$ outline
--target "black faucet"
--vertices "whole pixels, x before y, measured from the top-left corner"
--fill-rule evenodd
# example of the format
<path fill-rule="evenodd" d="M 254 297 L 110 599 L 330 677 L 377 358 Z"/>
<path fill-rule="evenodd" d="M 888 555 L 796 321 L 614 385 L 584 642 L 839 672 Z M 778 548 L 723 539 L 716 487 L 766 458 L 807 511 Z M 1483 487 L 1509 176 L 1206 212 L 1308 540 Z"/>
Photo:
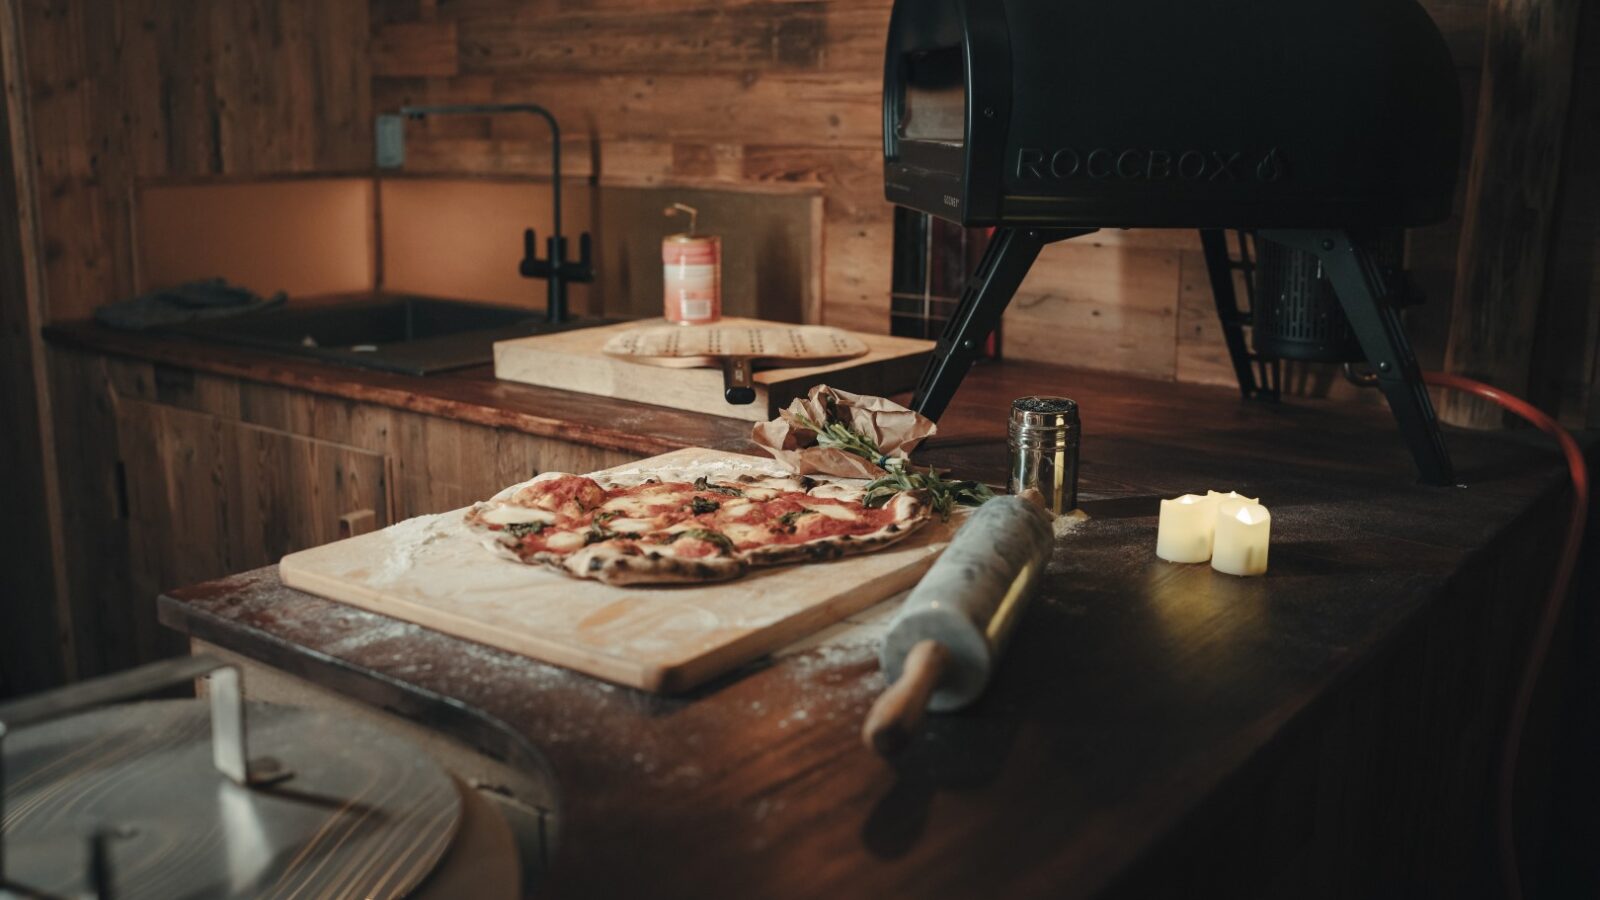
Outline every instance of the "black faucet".
<path fill-rule="evenodd" d="M 523 236 L 524 256 L 518 270 L 523 277 L 545 279 L 548 287 L 547 322 L 558 325 L 568 319 L 566 287 L 568 283 L 589 283 L 593 281 L 591 238 L 587 231 L 580 234 L 578 260 L 567 260 L 567 242 L 562 233 L 561 172 L 561 141 L 559 123 L 548 110 L 535 104 L 519 103 L 489 103 L 401 107 L 398 115 L 381 115 L 377 117 L 377 161 L 380 168 L 394 168 L 404 163 L 403 122 L 405 118 L 420 120 L 431 115 L 485 115 L 501 113 L 526 113 L 540 116 L 549 125 L 552 141 L 552 173 L 553 229 L 546 241 L 546 257 L 538 257 L 534 229 L 526 229 Z"/>

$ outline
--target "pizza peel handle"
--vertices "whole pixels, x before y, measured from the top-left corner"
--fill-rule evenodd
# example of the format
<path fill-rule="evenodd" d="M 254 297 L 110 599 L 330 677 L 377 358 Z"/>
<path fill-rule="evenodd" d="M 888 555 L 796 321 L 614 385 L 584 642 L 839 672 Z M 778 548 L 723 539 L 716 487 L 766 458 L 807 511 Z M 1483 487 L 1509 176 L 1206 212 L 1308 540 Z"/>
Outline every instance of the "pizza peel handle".
<path fill-rule="evenodd" d="M 786 325 L 755 323 L 747 325 L 726 323 L 717 325 L 648 327 L 626 331 L 608 340 L 602 349 L 607 355 L 640 363 L 672 367 L 721 367 L 724 374 L 724 399 L 733 406 L 754 403 L 757 395 L 753 369 L 757 361 L 779 364 L 803 364 L 859 357 L 870 352 L 868 346 L 852 333 L 824 326 Z"/>
<path fill-rule="evenodd" d="M 750 405 L 756 400 L 756 394 L 753 381 L 753 361 L 750 357 L 728 356 L 721 359 L 724 376 L 724 395 L 726 402 L 732 405 Z"/>

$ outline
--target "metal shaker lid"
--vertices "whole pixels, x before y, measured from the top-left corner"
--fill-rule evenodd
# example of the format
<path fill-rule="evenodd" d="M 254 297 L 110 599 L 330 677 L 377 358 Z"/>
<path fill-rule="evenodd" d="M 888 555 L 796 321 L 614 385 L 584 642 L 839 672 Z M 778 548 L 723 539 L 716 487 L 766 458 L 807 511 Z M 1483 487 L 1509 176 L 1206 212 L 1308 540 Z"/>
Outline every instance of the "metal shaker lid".
<path fill-rule="evenodd" d="M 1079 425 L 1078 407 L 1075 401 L 1062 397 L 1029 396 L 1013 400 L 1010 418 L 1011 430 L 1019 430 L 1075 428 Z"/>

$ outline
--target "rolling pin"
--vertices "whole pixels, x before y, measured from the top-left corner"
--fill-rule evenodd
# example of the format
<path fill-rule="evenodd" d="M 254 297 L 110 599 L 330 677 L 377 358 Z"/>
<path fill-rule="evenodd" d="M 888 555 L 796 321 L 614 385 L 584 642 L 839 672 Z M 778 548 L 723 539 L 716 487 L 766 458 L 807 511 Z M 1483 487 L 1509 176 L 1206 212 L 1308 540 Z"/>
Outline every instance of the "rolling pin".
<path fill-rule="evenodd" d="M 939 712 L 958 710 L 982 694 L 996 660 L 1048 561 L 1054 541 L 1051 514 L 1043 508 L 1039 491 L 1029 490 L 1020 495 L 998 497 L 980 506 L 960 529 L 952 542 L 909 595 L 890 623 L 880 654 L 880 667 L 891 686 L 873 705 L 863 726 L 863 741 L 882 755 L 893 756 L 912 739 L 926 709 Z"/>

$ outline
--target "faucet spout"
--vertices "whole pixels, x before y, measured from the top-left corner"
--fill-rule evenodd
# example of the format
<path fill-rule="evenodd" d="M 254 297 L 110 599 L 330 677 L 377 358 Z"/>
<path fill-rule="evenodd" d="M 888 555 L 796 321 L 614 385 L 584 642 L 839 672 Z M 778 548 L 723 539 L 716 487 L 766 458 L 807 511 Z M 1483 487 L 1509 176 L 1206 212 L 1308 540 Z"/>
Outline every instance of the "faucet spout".
<path fill-rule="evenodd" d="M 580 258 L 569 262 L 566 257 L 566 241 L 562 231 L 561 133 L 557 118 L 545 107 L 530 103 L 485 103 L 478 104 L 416 105 L 403 106 L 397 111 L 402 119 L 419 120 L 436 115 L 490 115 L 508 113 L 533 114 L 544 120 L 551 133 L 552 233 L 547 242 L 547 257 L 541 260 L 537 255 L 533 229 L 528 229 L 524 235 L 524 257 L 518 271 L 525 277 L 546 279 L 550 285 L 546 319 L 552 323 L 564 322 L 567 317 L 565 283 L 570 282 L 586 283 L 593 280 L 590 253 L 590 238 L 587 232 L 580 234 Z M 388 158 L 398 161 L 403 158 L 403 152 L 396 150 Z M 382 150 L 383 119 L 390 117 L 380 116 L 380 154 Z M 391 134 L 399 133 L 391 124 Z"/>

